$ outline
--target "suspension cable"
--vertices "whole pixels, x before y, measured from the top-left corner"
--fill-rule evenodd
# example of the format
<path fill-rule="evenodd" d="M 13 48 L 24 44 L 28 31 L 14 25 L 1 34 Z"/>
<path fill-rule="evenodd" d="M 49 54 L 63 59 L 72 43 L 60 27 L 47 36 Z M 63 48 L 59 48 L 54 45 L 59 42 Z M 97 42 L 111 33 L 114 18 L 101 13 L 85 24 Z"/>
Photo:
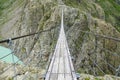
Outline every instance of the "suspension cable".
<path fill-rule="evenodd" d="M 12 40 L 14 40 L 26 37 L 30 36 L 41 33 L 49 31 L 55 28 L 56 27 L 52 27 L 52 28 L 45 30 L 40 31 L 35 33 L 31 33 L 26 35 L 21 36 L 12 38 L 11 39 Z M 7 42 L 7 44 L 10 40 L 10 39 L 6 39 L 5 40 L 1 40 L 0 43 L 4 43 Z"/>
<path fill-rule="evenodd" d="M 6 57 L 12 54 L 13 52 L 10 53 L 0 58 L 0 60 L 1 60 Z"/>
<path fill-rule="evenodd" d="M 120 39 L 119 38 L 111 37 L 109 36 L 96 34 L 92 32 L 84 31 L 80 30 L 80 32 L 90 34 L 94 35 L 101 38 L 110 39 L 115 41 L 120 42 Z"/>
<path fill-rule="evenodd" d="M 94 59 L 91 58 L 92 61 L 102 73 L 105 75 L 105 73 L 101 68 L 94 60 Z"/>
<path fill-rule="evenodd" d="M 9 68 L 3 69 L 5 70 L 1 72 L 0 75 L 2 74 L 14 66 L 12 65 L 8 67 Z M 18 60 L 13 64 L 19 64 L 17 63 L 23 59 L 24 58 L 22 58 Z"/>
<path fill-rule="evenodd" d="M 114 54 L 109 50 L 105 48 L 102 48 L 98 46 L 96 46 L 97 41 L 96 43 L 96 38 L 99 38 L 100 37 L 107 39 L 105 38 L 110 39 L 120 42 L 118 38 L 108 37 L 104 35 L 95 35 L 95 34 L 91 32 L 79 30 L 82 32 L 87 34 L 91 34 L 95 36 L 95 41 L 94 46 L 95 44 L 95 50 L 96 48 L 97 47 L 99 47 L 99 49 L 104 50 L 112 54 L 112 55 L 120 57 L 120 55 L 116 54 L 118 53 Z M 102 37 L 102 36 L 103 36 L 104 37 Z"/>
<path fill-rule="evenodd" d="M 25 37 L 31 36 L 36 34 L 39 34 L 44 32 L 50 31 L 50 30 L 54 29 L 55 27 L 52 27 L 53 28 L 47 29 L 47 30 L 40 31 L 35 33 L 32 33 L 27 35 L 23 35 L 23 36 L 15 37 L 16 38 L 6 39 L 6 40 L 2 40 L 2 41 L 0 41 L 0 43 L 5 43 L 5 42 L 10 43 L 11 40 L 16 40 L 16 39 L 24 38 Z M 15 69 L 15 64 L 16 64 L 23 59 L 22 58 L 17 61 L 17 62 L 14 61 L 14 65 L 9 66 L 7 69 L 6 69 L 2 72 L 0 74 L 4 73 L 5 72 L 9 69 L 14 66 L 14 69 Z M 13 54 L 13 52 L 12 52 L 0 58 L 0 59 L 2 59 L 10 55 L 10 54 Z M 12 55 L 12 59 L 14 60 L 14 56 Z M 15 77 L 15 74 L 14 77 Z M 14 70 L 15 71 L 15 70 Z M 16 73 L 16 72 L 15 72 Z M 17 80 L 17 79 L 16 80 Z"/>
<path fill-rule="evenodd" d="M 95 44 L 95 48 L 94 52 L 96 49 L 97 48 L 108 51 L 110 53 L 113 55 L 118 56 L 120 57 L 120 54 L 119 56 L 116 52 L 116 54 L 112 54 L 112 52 L 111 51 L 104 48 L 101 48 L 97 46 L 97 38 L 99 37 L 107 39 L 110 39 L 115 41 L 120 42 L 120 39 L 106 36 L 104 35 L 95 35 L 94 33 L 85 31 L 80 31 L 87 34 L 91 34 L 95 36 L 95 41 L 94 46 Z M 109 65 L 109 67 L 111 67 L 115 72 L 116 68 L 114 67 L 109 63 L 105 61 L 103 62 Z M 100 68 L 98 64 L 94 62 L 94 63 L 98 68 L 101 72 L 105 74 L 105 72 Z M 102 57 L 102 59 L 103 59 L 103 58 Z"/>

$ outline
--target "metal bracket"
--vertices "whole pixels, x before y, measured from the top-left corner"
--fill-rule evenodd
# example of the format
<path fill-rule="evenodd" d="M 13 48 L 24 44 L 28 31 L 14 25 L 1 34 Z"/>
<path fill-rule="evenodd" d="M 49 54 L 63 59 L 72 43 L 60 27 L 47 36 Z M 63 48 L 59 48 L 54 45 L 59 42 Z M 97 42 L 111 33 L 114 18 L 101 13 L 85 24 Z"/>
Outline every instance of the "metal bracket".
<path fill-rule="evenodd" d="M 11 46 L 12 46 L 12 39 L 10 37 L 7 41 L 8 45 Z"/>

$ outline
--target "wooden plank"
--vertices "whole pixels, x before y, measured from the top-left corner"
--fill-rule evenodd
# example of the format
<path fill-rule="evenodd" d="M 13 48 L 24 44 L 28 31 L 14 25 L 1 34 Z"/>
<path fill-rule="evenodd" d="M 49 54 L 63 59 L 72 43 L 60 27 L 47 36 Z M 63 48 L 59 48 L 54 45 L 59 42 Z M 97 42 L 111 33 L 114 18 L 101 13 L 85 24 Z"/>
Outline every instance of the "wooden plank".
<path fill-rule="evenodd" d="M 70 74 L 65 74 L 65 79 L 63 80 L 73 80 L 72 77 L 72 75 Z"/>
<path fill-rule="evenodd" d="M 76 76 L 72 62 L 70 54 L 69 49 L 66 38 L 63 25 L 63 15 L 62 13 L 61 26 L 60 32 L 59 36 L 56 46 L 54 54 L 49 67 L 48 72 L 46 76 L 46 80 L 77 80 L 76 77 Z"/>
<path fill-rule="evenodd" d="M 70 66 L 68 58 L 67 51 L 65 49 L 65 55 L 64 53 L 65 57 L 65 73 L 71 73 L 70 68 Z"/>
<path fill-rule="evenodd" d="M 63 61 L 63 57 L 60 57 L 59 65 L 59 69 L 58 73 L 64 73 L 64 66 Z"/>
<path fill-rule="evenodd" d="M 58 74 L 58 79 L 55 80 L 65 80 L 64 75 L 65 74 Z"/>
<path fill-rule="evenodd" d="M 58 74 L 54 73 L 51 73 L 51 75 L 49 79 L 50 80 L 57 80 L 57 78 Z"/>
<path fill-rule="evenodd" d="M 69 62 L 67 57 L 65 61 L 66 62 L 65 65 L 65 73 L 71 73 Z"/>
<path fill-rule="evenodd" d="M 56 47 L 55 51 L 50 64 L 48 71 L 50 71 L 50 73 L 53 67 L 54 62 L 56 58 L 56 56 L 60 55 L 58 54 L 59 50 L 58 52 L 60 45 L 59 41 L 57 44 L 58 44 Z"/>
<path fill-rule="evenodd" d="M 67 45 L 68 57 L 69 62 L 71 70 L 72 75 L 71 75 L 73 78 L 73 80 L 77 80 L 74 68 L 72 62 L 72 61 L 69 50 L 68 45 Z"/>
<path fill-rule="evenodd" d="M 58 70 L 59 58 L 55 58 L 55 61 L 53 65 L 52 73 L 58 73 Z"/>
<path fill-rule="evenodd" d="M 64 66 L 63 59 L 63 49 L 61 45 L 60 44 L 59 51 L 59 62 L 58 69 L 59 67 L 58 73 L 64 73 L 64 68 L 63 64 Z M 61 41 L 62 43 L 62 40 Z"/>

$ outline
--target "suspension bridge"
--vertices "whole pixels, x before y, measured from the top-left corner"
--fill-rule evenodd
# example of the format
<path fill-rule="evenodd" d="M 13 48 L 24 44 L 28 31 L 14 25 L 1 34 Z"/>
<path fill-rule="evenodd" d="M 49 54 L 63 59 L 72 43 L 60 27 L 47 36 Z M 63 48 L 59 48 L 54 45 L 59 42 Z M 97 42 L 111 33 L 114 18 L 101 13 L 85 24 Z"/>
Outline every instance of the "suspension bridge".
<path fill-rule="evenodd" d="M 55 50 L 50 60 L 48 67 L 46 71 L 45 78 L 44 76 L 45 80 L 77 80 L 78 76 L 76 76 L 76 73 L 73 66 L 72 60 L 69 49 L 65 33 L 64 28 L 63 14 L 63 10 L 62 12 L 61 19 L 61 26 L 58 39 L 55 49 Z M 94 35 L 96 37 L 95 42 L 95 48 L 94 52 L 97 48 L 100 48 L 96 45 L 99 45 L 97 44 L 97 40 L 98 36 L 100 38 L 111 40 L 118 42 L 120 42 L 120 39 L 106 36 L 104 35 L 94 34 L 90 32 L 82 31 L 81 31 L 82 33 Z M 31 34 L 18 37 L 4 40 L 0 41 L 0 43 L 8 42 L 8 44 L 11 40 L 15 40 L 21 38 L 33 35 L 42 33 L 43 32 L 49 31 L 51 29 L 43 31 L 42 31 L 35 33 L 33 33 Z M 113 69 L 116 73 L 115 73 L 116 75 L 120 74 L 120 65 L 117 66 L 119 67 L 115 67 L 111 64 L 104 60 L 105 63 Z M 0 75 L 8 70 L 9 68 L 14 67 L 15 70 L 15 66 L 19 61 L 23 59 L 21 58 L 20 60 L 16 61 L 15 64 L 14 65 L 12 65 L 4 70 L 4 71 L 0 73 Z M 104 75 L 105 73 L 102 69 L 97 62 L 94 61 L 94 59 L 92 59 L 93 62 Z M 116 57 L 120 58 L 120 55 L 116 54 L 114 54 L 109 50 L 105 49 L 101 49 L 104 50 L 115 56 L 118 56 Z M 6 55 L 0 58 L 1 59 L 2 59 L 10 55 Z M 25 80 L 26 77 L 23 77 L 25 78 L 21 80 Z M 92 70 L 94 74 L 96 72 Z M 16 71 L 15 71 L 15 75 L 17 74 Z M 10 53 L 10 54 L 14 54 L 12 53 L 14 52 Z M 13 60 L 14 62 L 14 58 L 13 56 Z"/>
<path fill-rule="evenodd" d="M 61 28 L 59 36 L 55 50 L 55 51 L 52 57 L 50 65 L 46 74 L 45 80 L 77 80 L 74 68 L 73 67 L 73 66 L 69 50 L 67 43 L 67 41 L 65 35 L 64 29 L 63 18 L 63 11 L 62 11 L 61 26 Z"/>

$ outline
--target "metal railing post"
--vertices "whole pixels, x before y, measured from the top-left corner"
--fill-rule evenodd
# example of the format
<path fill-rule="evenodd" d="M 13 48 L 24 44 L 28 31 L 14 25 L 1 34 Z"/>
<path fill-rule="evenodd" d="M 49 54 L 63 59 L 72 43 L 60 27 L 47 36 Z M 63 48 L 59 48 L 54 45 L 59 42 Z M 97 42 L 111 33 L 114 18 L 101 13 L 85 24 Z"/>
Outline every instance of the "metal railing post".
<path fill-rule="evenodd" d="M 14 52 L 12 40 L 13 39 L 9 38 L 7 43 L 8 43 L 9 46 L 11 51 L 13 64 L 14 76 L 12 77 L 16 80 L 17 80 L 16 72 L 16 68 L 14 56 Z"/>

